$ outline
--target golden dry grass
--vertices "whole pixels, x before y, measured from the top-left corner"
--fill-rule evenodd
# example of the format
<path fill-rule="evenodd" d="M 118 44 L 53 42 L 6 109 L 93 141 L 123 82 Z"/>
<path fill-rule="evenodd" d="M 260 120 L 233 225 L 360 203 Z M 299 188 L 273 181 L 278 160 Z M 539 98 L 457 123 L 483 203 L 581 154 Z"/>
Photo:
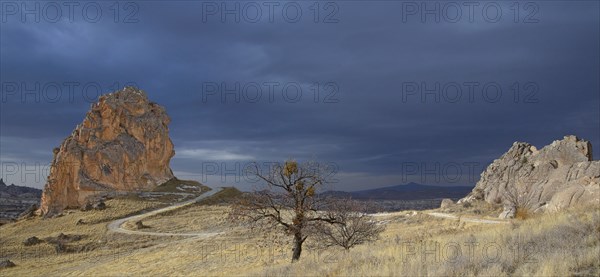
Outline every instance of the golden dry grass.
<path fill-rule="evenodd" d="M 237 275 L 270 276 L 367 276 L 371 275 L 436 276 L 497 276 L 524 275 L 547 276 L 598 275 L 600 264 L 597 254 L 600 250 L 600 215 L 589 211 L 577 210 L 556 214 L 533 217 L 525 221 L 515 220 L 513 224 L 487 224 L 469 223 L 432 217 L 420 212 L 399 212 L 375 218 L 388 227 L 377 242 L 359 246 L 348 251 L 336 248 L 322 249 L 317 244 L 307 241 L 300 262 L 290 265 L 291 247 L 289 238 L 275 232 L 275 237 L 227 221 L 229 207 L 225 205 L 197 205 L 143 220 L 151 232 L 205 232 L 224 231 L 222 235 L 209 238 L 185 237 L 155 237 L 107 233 L 106 225 L 112 220 L 158 204 L 123 199 L 106 202 L 110 208 L 104 211 L 82 212 L 76 211 L 59 218 L 43 220 L 35 219 L 0 227 L 1 255 L 16 263 L 17 267 L 0 271 L 1 276 L 138 276 L 191 275 L 230 276 Z M 33 235 L 40 237 L 55 236 L 60 233 L 85 235 L 83 240 L 72 243 L 70 247 L 88 249 L 79 253 L 56 254 L 50 244 L 27 247 L 20 246 L 22 241 Z M 79 218 L 92 224 L 74 225 Z"/>
<path fill-rule="evenodd" d="M 118 255 L 121 251 L 128 251 L 132 248 L 154 244 L 158 242 L 144 237 L 134 243 L 124 238 L 107 233 L 106 225 L 112 220 L 145 210 L 155 208 L 162 204 L 157 202 L 139 201 L 128 199 L 114 199 L 106 202 L 108 206 L 107 210 L 84 212 L 74 210 L 65 212 L 64 216 L 50 219 L 34 218 L 6 225 L 0 227 L 0 257 L 9 259 L 19 266 L 14 268 L 1 271 L 3 276 L 26 276 L 47 274 L 52 275 L 62 275 L 66 273 L 66 268 L 85 261 L 91 261 L 98 258 Z M 23 246 L 22 242 L 29 237 L 35 236 L 41 239 L 55 237 L 61 233 L 83 236 L 82 240 L 67 244 L 68 253 L 57 254 L 53 245 L 45 243 L 32 246 Z M 76 224 L 80 219 L 86 224 Z"/>
<path fill-rule="evenodd" d="M 297 263 L 271 267 L 258 274 L 268 276 L 311 275 L 356 276 L 374 275 L 379 276 L 513 276 L 598 276 L 600 272 L 600 234 L 597 229 L 600 224 L 600 216 L 597 212 L 576 210 L 557 214 L 550 214 L 532 218 L 526 221 L 516 221 L 512 224 L 457 227 L 438 225 L 428 220 L 418 226 L 395 225 L 399 230 L 390 229 L 386 232 L 387 237 L 371 245 L 360 246 L 347 252 L 341 251 L 333 262 L 324 267 L 321 261 L 310 257 Z M 392 239 L 398 234 L 405 234 Z"/>

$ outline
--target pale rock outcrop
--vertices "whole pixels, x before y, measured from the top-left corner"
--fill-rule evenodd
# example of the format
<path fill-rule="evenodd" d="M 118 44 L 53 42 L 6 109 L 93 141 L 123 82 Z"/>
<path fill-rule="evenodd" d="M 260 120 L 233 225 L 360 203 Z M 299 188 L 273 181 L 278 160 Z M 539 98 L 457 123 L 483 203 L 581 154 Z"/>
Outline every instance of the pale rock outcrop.
<path fill-rule="evenodd" d="M 446 199 L 443 199 L 441 203 L 440 208 L 444 209 L 449 208 L 455 205 L 454 201 L 450 200 L 452 199 L 444 198 Z"/>
<path fill-rule="evenodd" d="M 499 215 L 499 218 L 502 219 L 510 219 L 515 217 L 516 213 L 516 207 L 511 205 L 505 205 L 503 212 Z"/>
<path fill-rule="evenodd" d="M 565 189 L 556 193 L 548 203 L 544 206 L 546 210 L 552 212 L 559 211 L 563 209 L 573 207 L 577 205 L 588 204 L 592 205 L 595 204 L 595 209 L 600 208 L 600 181 L 598 177 L 594 178 L 587 176 L 571 181 L 566 185 Z"/>
<path fill-rule="evenodd" d="M 77 126 L 71 135 L 64 140 L 60 147 L 55 149 L 49 177 L 43 192 L 39 214 L 48 215 L 56 214 L 67 208 L 76 208 L 86 204 L 90 198 L 112 191 L 141 191 L 150 190 L 174 177 L 169 165 L 171 159 L 174 155 L 174 148 L 168 134 L 168 126 L 170 120 L 163 107 L 149 101 L 145 93 L 135 88 L 129 87 L 100 97 L 98 102 L 92 105 L 83 122 Z"/>
<path fill-rule="evenodd" d="M 458 203 L 470 202 L 480 200 L 496 204 L 504 204 L 505 208 L 500 217 L 509 218 L 514 215 L 517 205 L 534 212 L 549 211 L 556 211 L 579 205 L 592 205 L 596 207 L 600 206 L 600 161 L 593 161 L 591 144 L 574 136 L 567 136 L 562 140 L 558 140 L 539 150 L 534 146 L 523 142 L 515 142 L 507 152 L 487 167 L 472 192 L 466 197 L 458 201 Z"/>

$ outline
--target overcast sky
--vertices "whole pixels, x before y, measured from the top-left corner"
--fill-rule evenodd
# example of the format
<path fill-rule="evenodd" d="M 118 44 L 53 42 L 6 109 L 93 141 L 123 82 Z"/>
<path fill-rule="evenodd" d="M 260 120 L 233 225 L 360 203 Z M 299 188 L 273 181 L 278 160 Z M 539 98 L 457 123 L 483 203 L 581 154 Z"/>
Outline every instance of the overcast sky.
<path fill-rule="evenodd" d="M 600 108 L 599 5 L 597 1 L 505 2 L 437 2 L 363 1 L 299 2 L 113 1 L 59 3 L 1 1 L 0 74 L 2 84 L 0 146 L 3 178 L 9 183 L 43 187 L 53 150 L 81 122 L 91 103 L 102 94 L 132 83 L 146 91 L 151 100 L 164 106 L 172 119 L 169 131 L 177 152 L 170 165 L 181 179 L 195 179 L 212 186 L 234 185 L 247 190 L 251 185 L 241 172 L 252 161 L 315 160 L 332 166 L 337 180 L 336 189 L 353 190 L 414 182 L 443 185 L 474 185 L 485 166 L 508 150 L 514 141 L 525 141 L 540 147 L 571 133 L 592 142 L 596 159 L 600 156 Z"/>

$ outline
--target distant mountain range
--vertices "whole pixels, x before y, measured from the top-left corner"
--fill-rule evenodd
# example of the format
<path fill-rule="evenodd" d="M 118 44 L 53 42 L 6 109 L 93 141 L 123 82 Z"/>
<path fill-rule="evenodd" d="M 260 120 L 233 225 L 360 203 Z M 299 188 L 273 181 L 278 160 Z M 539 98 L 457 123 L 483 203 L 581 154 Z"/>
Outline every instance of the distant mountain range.
<path fill-rule="evenodd" d="M 14 185 L 15 184 L 6 185 L 3 179 L 0 179 L 0 225 L 14 221 L 22 213 L 34 205 L 39 204 L 42 194 L 42 190 L 34 188 Z"/>
<path fill-rule="evenodd" d="M 7 186 L 3 180 L 4 179 L 0 179 L 0 195 L 5 196 L 18 196 L 37 197 L 41 197 L 42 193 L 42 190 L 34 188 L 22 186 L 17 186 L 13 184 Z"/>
<path fill-rule="evenodd" d="M 456 199 L 464 197 L 473 190 L 473 187 L 467 186 L 433 186 L 414 183 L 409 183 L 404 185 L 400 185 L 364 190 L 351 192 L 339 191 L 327 191 L 321 194 L 336 197 L 350 197 L 354 199 L 393 200 L 413 200 L 432 199 L 447 198 Z"/>

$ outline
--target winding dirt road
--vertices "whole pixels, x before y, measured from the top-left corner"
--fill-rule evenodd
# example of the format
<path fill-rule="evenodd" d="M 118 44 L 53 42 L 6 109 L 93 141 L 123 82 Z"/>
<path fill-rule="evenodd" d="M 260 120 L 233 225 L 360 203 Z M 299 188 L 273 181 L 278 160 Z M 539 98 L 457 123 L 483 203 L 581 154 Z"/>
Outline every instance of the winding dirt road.
<path fill-rule="evenodd" d="M 170 206 L 148 212 L 138 215 L 131 216 L 113 221 L 107 226 L 109 231 L 119 233 L 134 235 L 157 236 L 171 236 L 194 237 L 202 237 L 206 238 L 222 234 L 222 232 L 211 232 L 189 233 L 178 233 L 148 232 L 137 230 L 129 230 L 122 227 L 127 221 L 139 221 L 144 219 L 161 213 L 178 209 L 196 203 L 213 195 L 222 190 L 222 188 L 219 189 L 214 189 L 203 194 L 191 200 L 186 201 L 174 204 Z M 435 217 L 456 220 L 464 222 L 491 224 L 505 224 L 510 222 L 506 221 L 461 217 L 450 214 L 435 212 L 428 213 L 428 215 Z"/>
<path fill-rule="evenodd" d="M 139 221 L 145 218 L 165 212 L 174 210 L 193 204 L 209 197 L 213 195 L 222 190 L 222 188 L 217 189 L 213 189 L 191 200 L 186 201 L 182 202 L 163 208 L 155 210 L 149 212 L 120 219 L 114 221 L 107 225 L 108 230 L 113 232 L 134 235 L 159 236 L 173 236 L 196 237 L 210 237 L 221 234 L 221 232 L 217 232 L 209 233 L 205 232 L 197 233 L 171 233 L 151 232 L 147 232 L 136 230 L 129 230 L 123 228 L 124 223 L 130 221 Z"/>

